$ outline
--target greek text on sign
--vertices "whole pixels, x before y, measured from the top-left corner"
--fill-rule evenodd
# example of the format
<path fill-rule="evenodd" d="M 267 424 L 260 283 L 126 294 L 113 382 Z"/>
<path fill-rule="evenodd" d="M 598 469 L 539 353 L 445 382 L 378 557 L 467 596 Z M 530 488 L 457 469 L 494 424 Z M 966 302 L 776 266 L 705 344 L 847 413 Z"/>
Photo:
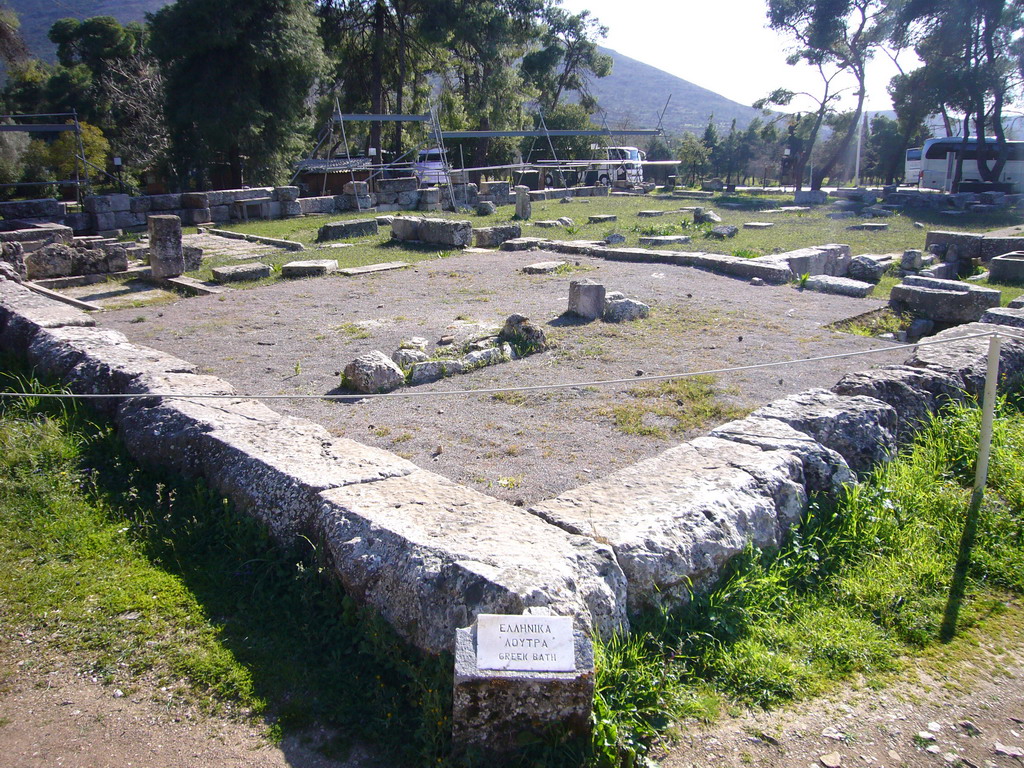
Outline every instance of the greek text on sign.
<path fill-rule="evenodd" d="M 575 672 L 573 621 L 572 617 L 550 616 L 479 614 L 477 626 L 477 669 L 498 670 L 562 672 Z"/>

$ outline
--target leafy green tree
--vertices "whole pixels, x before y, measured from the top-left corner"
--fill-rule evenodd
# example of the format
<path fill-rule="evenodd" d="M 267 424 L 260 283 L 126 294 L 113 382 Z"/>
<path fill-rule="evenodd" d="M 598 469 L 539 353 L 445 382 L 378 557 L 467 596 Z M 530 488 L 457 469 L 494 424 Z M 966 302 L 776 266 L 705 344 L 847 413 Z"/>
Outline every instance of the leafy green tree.
<path fill-rule="evenodd" d="M 598 105 L 588 89 L 591 77 L 605 77 L 611 73 L 613 58 L 599 52 L 596 41 L 607 36 L 607 28 L 591 17 L 588 10 L 573 15 L 558 6 L 550 3 L 543 8 L 543 34 L 540 48 L 524 56 L 522 66 L 524 78 L 537 89 L 539 105 L 547 112 L 555 110 L 566 92 L 577 91 L 581 103 L 589 113 Z"/>
<path fill-rule="evenodd" d="M 704 177 L 710 158 L 710 151 L 705 140 L 700 139 L 692 133 L 687 132 L 682 135 L 676 148 L 676 155 L 679 159 L 679 168 L 688 186 L 696 186 Z"/>
<path fill-rule="evenodd" d="M 141 47 L 145 35 L 143 27 L 137 23 L 123 26 L 112 16 L 98 16 L 82 20 L 71 18 L 60 19 L 51 26 L 47 36 L 57 47 L 58 62 L 63 66 L 70 68 L 80 64 L 85 65 L 96 78 L 105 72 L 108 62 L 129 57 Z"/>
<path fill-rule="evenodd" d="M 83 164 L 79 154 L 78 138 L 73 131 L 64 131 L 49 147 L 50 166 L 56 173 L 59 179 L 71 179 L 75 177 L 76 172 L 82 176 L 88 175 L 94 178 L 99 171 L 105 171 L 110 154 L 110 144 L 99 128 L 88 123 L 80 122 L 81 143 L 85 158 L 89 164 L 88 168 Z"/>
<path fill-rule="evenodd" d="M 891 38 L 896 45 L 913 44 L 918 55 L 924 63 L 921 74 L 906 84 L 922 86 L 919 101 L 931 101 L 934 107 L 945 107 L 964 115 L 963 134 L 965 141 L 971 134 L 972 120 L 975 136 L 984 137 L 991 131 L 997 142 L 997 157 L 991 159 L 978 152 L 977 166 L 982 179 L 992 181 L 1000 179 L 1009 151 L 1004 123 L 1004 109 L 1019 96 L 1024 78 L 1024 62 L 1020 31 L 1024 26 L 1024 0 L 903 0 L 896 4 L 897 11 Z M 954 183 L 959 182 L 965 152 L 961 152 Z M 911 94 L 906 94 L 906 101 L 911 103 Z"/>
<path fill-rule="evenodd" d="M 823 75 L 833 67 L 837 73 L 851 74 L 856 84 L 856 108 L 848 113 L 848 119 L 837 125 L 840 135 L 823 163 L 815 169 L 811 184 L 812 189 L 819 189 L 823 181 L 849 149 L 858 127 L 866 94 L 866 67 L 873 53 L 883 42 L 889 29 L 889 4 L 884 0 L 768 0 L 768 16 L 770 28 L 789 34 L 797 43 L 797 49 L 789 58 L 790 65 L 802 61 L 820 68 Z M 831 79 L 826 79 L 826 97 L 819 100 L 822 121 L 827 116 Z"/>
<path fill-rule="evenodd" d="M 243 162 L 247 160 L 248 176 L 244 181 L 269 182 L 282 178 L 289 161 L 300 153 L 309 112 L 307 100 L 316 77 L 323 72 L 323 51 L 311 5 L 304 0 L 181 0 L 160 10 L 151 19 L 151 47 L 164 72 L 166 95 L 166 113 L 174 160 L 180 173 L 200 185 L 207 185 L 211 168 L 219 162 L 229 165 L 232 186 L 243 184 Z"/>
<path fill-rule="evenodd" d="M 0 7 L 0 58 L 9 65 L 22 60 L 28 57 L 28 49 L 20 35 L 20 21 L 16 12 L 5 5 Z"/>

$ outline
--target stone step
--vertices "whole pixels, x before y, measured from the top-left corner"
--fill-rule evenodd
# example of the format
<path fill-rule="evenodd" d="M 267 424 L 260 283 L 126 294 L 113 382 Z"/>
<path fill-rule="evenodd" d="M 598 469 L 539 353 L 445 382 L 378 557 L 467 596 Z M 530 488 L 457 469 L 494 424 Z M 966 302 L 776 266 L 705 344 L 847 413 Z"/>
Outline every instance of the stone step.
<path fill-rule="evenodd" d="M 316 276 L 321 276 L 338 271 L 338 262 L 334 259 L 319 259 L 315 260 L 307 260 L 290 262 L 282 266 L 281 276 L 285 278 L 296 278 Z"/>
<path fill-rule="evenodd" d="M 393 262 L 386 262 L 370 265 L 339 269 L 340 274 L 347 276 L 357 276 L 365 274 L 403 269 L 411 266 L 408 262 L 395 261 Z"/>

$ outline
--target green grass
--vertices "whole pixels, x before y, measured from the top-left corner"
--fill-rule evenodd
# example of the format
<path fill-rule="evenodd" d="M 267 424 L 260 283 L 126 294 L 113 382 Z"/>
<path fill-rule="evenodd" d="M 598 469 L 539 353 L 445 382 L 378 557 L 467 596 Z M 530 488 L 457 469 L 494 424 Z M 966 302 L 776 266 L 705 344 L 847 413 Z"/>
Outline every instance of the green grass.
<path fill-rule="evenodd" d="M 92 423 L 86 414 L 56 401 L 20 402 L 0 398 L 0 581 L 0 607 L 6 632 L 27 631 L 52 655 L 69 656 L 111 685 L 130 691 L 145 677 L 167 687 L 175 702 L 195 704 L 205 710 L 246 714 L 267 724 L 273 738 L 317 723 L 338 729 L 340 735 L 328 748 L 345 753 L 349 739 L 374 741 L 380 750 L 418 765 L 433 764 L 446 753 L 450 721 L 450 659 L 424 658 L 398 640 L 385 623 L 347 598 L 326 574 L 321 548 L 308 541 L 302 551 L 284 553 L 258 527 L 202 484 L 144 472 L 130 462 L 109 429 Z M 36 386 L 30 379 L 2 374 L 4 387 Z"/>
<path fill-rule="evenodd" d="M 723 403 L 713 376 L 697 376 L 658 382 L 628 390 L 629 400 L 610 407 L 610 413 L 617 429 L 626 434 L 665 439 L 671 435 L 683 433 L 696 428 L 739 418 L 746 414 L 745 410 Z"/>
<path fill-rule="evenodd" d="M 773 707 L 824 692 L 854 675 L 865 675 L 869 684 L 883 684 L 938 646 L 944 618 L 955 615 L 960 634 L 1006 609 L 1008 596 L 1024 593 L 1024 415 L 1004 404 L 996 426 L 990 482 L 967 575 L 966 597 L 952 614 L 949 597 L 962 526 L 970 495 L 979 426 L 978 410 L 967 406 L 952 407 L 925 428 L 916 443 L 891 465 L 879 469 L 866 483 L 850 488 L 838 503 L 815 502 L 805 520 L 792 530 L 789 542 L 779 553 L 765 554 L 748 549 L 710 594 L 696 595 L 689 607 L 671 614 L 649 614 L 634 622 L 632 634 L 599 645 L 597 725 L 591 750 L 609 766 L 638 757 L 667 732 L 678 714 L 713 719 L 727 706 Z"/>

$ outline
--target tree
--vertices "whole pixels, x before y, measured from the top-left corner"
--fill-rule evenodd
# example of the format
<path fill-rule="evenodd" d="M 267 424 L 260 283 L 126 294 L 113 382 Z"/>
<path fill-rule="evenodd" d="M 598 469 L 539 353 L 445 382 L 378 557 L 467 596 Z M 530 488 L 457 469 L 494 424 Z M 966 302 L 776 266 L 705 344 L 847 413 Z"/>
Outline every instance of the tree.
<path fill-rule="evenodd" d="M 805 96 L 816 102 L 818 106 L 814 113 L 802 116 L 798 114 L 789 128 L 788 148 L 790 152 L 783 176 L 791 178 L 797 190 L 802 188 L 804 170 L 807 166 L 817 145 L 817 138 L 821 128 L 829 116 L 835 112 L 835 105 L 841 96 L 842 91 L 836 90 L 832 81 L 842 72 L 836 69 L 828 71 L 823 63 L 817 63 L 817 69 L 822 79 L 823 89 L 820 96 L 806 92 L 796 92 L 786 89 L 777 89 L 767 96 L 754 103 L 754 108 L 764 110 L 770 105 L 787 106 L 799 95 Z M 819 189 L 821 180 L 825 176 L 812 174 L 812 188 L 814 188 L 813 179 L 817 176 Z"/>
<path fill-rule="evenodd" d="M 307 102 L 314 80 L 323 70 L 324 59 L 311 6 L 304 0 L 179 0 L 151 16 L 151 46 L 165 77 L 167 119 L 173 156 L 180 173 L 205 187 L 214 164 L 227 163 L 233 185 L 243 185 L 243 161 L 248 159 L 250 181 L 271 182 L 281 177 L 289 161 L 301 151 L 302 133 L 309 113 Z"/>
<path fill-rule="evenodd" d="M 110 145 L 99 128 L 84 122 L 79 122 L 81 142 L 85 158 L 88 162 L 89 167 L 84 166 L 79 154 L 78 138 L 73 131 L 62 132 L 49 148 L 50 167 L 56 172 L 59 179 L 73 179 L 77 174 L 81 176 L 96 176 L 98 171 L 105 171 L 109 155 Z"/>
<path fill-rule="evenodd" d="M 837 126 L 840 136 L 824 163 L 816 169 L 811 182 L 812 189 L 819 189 L 823 180 L 849 148 L 858 127 L 866 94 L 865 80 L 867 63 L 888 32 L 888 4 L 883 0 L 769 0 L 768 17 L 771 28 L 790 34 L 799 46 L 789 59 L 790 65 L 803 61 L 819 68 L 823 76 L 828 69 L 834 67 L 837 73 L 851 74 L 856 84 L 856 106 L 843 125 Z M 826 80 L 826 98 L 818 101 L 821 107 L 828 105 L 829 76 Z"/>
<path fill-rule="evenodd" d="M 580 102 L 588 112 L 593 112 L 597 105 L 589 90 L 589 82 L 592 77 L 605 77 L 611 73 L 612 57 L 599 53 L 596 41 L 605 37 L 608 30 L 586 11 L 573 15 L 560 7 L 549 3 L 543 10 L 544 32 L 540 48 L 524 56 L 522 66 L 525 79 L 537 88 L 539 105 L 547 112 L 555 110 L 566 92 L 574 91 L 579 94 Z"/>
<path fill-rule="evenodd" d="M 16 12 L 5 6 L 0 6 L 0 58 L 9 65 L 25 59 L 28 55 L 28 49 L 20 35 L 20 21 Z"/>
<path fill-rule="evenodd" d="M 144 37 L 144 28 L 138 24 L 123 26 L 112 16 L 97 16 L 81 21 L 75 18 L 58 19 L 51 27 L 47 36 L 57 47 L 58 62 L 63 66 L 69 68 L 79 64 L 85 65 L 96 78 L 105 72 L 108 62 L 129 57 L 140 48 Z"/>
<path fill-rule="evenodd" d="M 706 143 L 690 132 L 685 132 L 682 137 L 677 147 L 676 154 L 680 161 L 679 168 L 685 178 L 688 186 L 695 186 L 703 177 L 709 161 L 710 153 Z"/>
<path fill-rule="evenodd" d="M 904 0 L 899 3 L 891 38 L 898 44 L 913 43 L 916 51 L 924 63 L 916 82 L 927 85 L 922 94 L 937 101 L 936 107 L 946 107 L 964 115 L 963 130 L 964 150 L 971 132 L 972 118 L 976 135 L 982 139 L 991 131 L 995 136 L 997 148 L 994 159 L 983 152 L 976 153 L 979 174 L 985 181 L 998 181 L 1009 153 L 1003 118 L 1004 108 L 1019 95 L 1024 77 L 1020 31 L 1024 25 L 1024 0 Z M 959 156 L 954 185 L 960 180 L 965 150 Z"/>

